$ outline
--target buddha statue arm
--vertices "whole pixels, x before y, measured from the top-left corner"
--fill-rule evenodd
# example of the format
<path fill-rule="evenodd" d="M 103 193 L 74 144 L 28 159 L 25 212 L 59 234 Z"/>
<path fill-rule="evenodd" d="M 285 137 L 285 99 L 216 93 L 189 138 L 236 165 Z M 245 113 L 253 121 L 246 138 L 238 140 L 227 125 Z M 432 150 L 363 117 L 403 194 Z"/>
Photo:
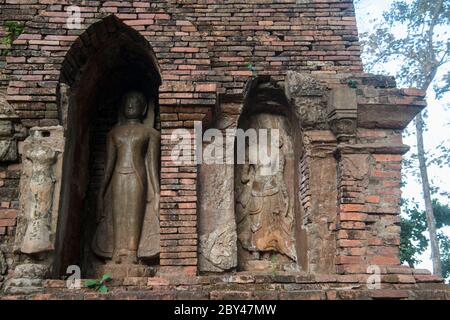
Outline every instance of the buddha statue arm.
<path fill-rule="evenodd" d="M 151 185 L 154 193 L 152 196 L 155 201 L 155 205 L 159 204 L 160 187 L 159 182 L 159 174 L 158 176 L 159 168 L 159 158 L 158 156 L 160 152 L 160 136 L 158 131 L 152 130 L 149 141 L 148 151 L 146 164 L 147 177 L 148 181 Z"/>
<path fill-rule="evenodd" d="M 104 214 L 104 210 L 103 206 L 104 202 L 104 198 L 112 177 L 114 170 L 117 155 L 116 152 L 116 147 L 114 143 L 112 132 L 110 132 L 107 137 L 106 146 L 106 161 L 103 181 L 100 187 L 99 194 L 98 204 L 99 204 L 98 212 L 99 216 L 98 217 L 100 221 Z"/>

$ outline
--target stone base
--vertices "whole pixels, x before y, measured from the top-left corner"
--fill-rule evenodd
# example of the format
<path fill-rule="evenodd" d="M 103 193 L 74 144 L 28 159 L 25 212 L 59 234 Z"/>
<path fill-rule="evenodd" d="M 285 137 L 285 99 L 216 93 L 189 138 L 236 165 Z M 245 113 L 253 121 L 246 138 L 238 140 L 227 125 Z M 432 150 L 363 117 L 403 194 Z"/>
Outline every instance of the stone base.
<path fill-rule="evenodd" d="M 105 274 L 109 272 L 112 274 L 111 278 L 118 279 L 123 279 L 133 277 L 152 277 L 157 273 L 157 268 L 152 266 L 133 264 L 121 264 L 108 263 L 96 267 L 95 278 L 101 278 Z"/>
<path fill-rule="evenodd" d="M 26 293 L 12 292 L 0 294 L 0 300 L 7 299 L 75 300 L 82 299 L 164 299 L 168 300 L 177 299 L 201 299 L 224 300 L 228 299 L 245 300 L 360 300 L 387 299 L 414 300 L 426 300 L 431 299 L 450 300 L 450 286 L 443 283 L 441 278 L 428 274 L 422 273 L 418 273 L 402 274 L 383 274 L 379 288 L 371 289 L 367 284 L 368 274 L 328 275 L 313 275 L 298 273 L 253 273 L 243 272 L 212 276 L 184 276 L 180 274 L 161 277 L 129 277 L 122 279 L 113 278 L 106 284 L 110 292 L 103 294 L 85 286 L 85 281 L 81 281 L 82 288 L 78 289 L 67 289 L 65 280 L 44 280 L 40 293 Z"/>
<path fill-rule="evenodd" d="M 30 264 L 23 264 L 16 266 L 12 278 L 7 281 L 5 285 L 5 292 L 9 294 L 28 294 L 36 292 L 41 290 L 44 280 L 48 274 L 48 268 L 46 265 L 36 264 L 28 263 Z"/>
<path fill-rule="evenodd" d="M 280 264 L 274 265 L 271 261 L 267 260 L 249 260 L 244 263 L 242 267 L 244 271 L 253 272 L 251 271 L 258 272 L 294 272 L 298 271 L 298 265 L 294 264 L 295 263 L 287 264 L 289 263 L 284 264 Z"/>

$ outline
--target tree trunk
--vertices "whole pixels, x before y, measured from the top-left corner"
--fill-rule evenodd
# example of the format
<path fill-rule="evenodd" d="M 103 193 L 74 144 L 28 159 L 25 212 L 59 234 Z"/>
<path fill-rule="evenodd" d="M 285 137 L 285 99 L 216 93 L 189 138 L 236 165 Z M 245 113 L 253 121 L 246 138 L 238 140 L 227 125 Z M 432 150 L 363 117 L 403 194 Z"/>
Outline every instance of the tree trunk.
<path fill-rule="evenodd" d="M 431 250 L 431 254 L 433 265 L 433 272 L 435 275 L 442 276 L 441 258 L 438 241 L 436 233 L 436 226 L 434 214 L 432 204 L 431 198 L 430 187 L 428 176 L 424 147 L 423 136 L 423 119 L 420 112 L 416 117 L 415 122 L 416 126 L 417 148 L 418 153 L 419 165 L 421 176 L 423 193 L 425 204 L 427 224 L 428 229 L 430 237 Z"/>

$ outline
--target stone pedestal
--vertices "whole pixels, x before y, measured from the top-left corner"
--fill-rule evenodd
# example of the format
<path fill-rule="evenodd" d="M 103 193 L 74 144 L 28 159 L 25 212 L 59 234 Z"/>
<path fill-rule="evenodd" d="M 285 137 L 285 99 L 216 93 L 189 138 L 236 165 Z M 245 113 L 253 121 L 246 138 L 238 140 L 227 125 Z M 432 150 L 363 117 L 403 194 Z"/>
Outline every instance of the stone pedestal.
<path fill-rule="evenodd" d="M 48 266 L 34 263 L 25 263 L 17 266 L 14 271 L 13 278 L 9 279 L 6 284 L 5 288 L 5 292 L 9 294 L 26 294 L 40 291 L 42 288 L 43 279 L 48 277 L 49 270 Z"/>
<path fill-rule="evenodd" d="M 108 263 L 97 267 L 96 270 L 95 278 L 101 278 L 105 274 L 111 272 L 111 279 L 123 279 L 131 277 L 152 277 L 157 273 L 157 268 L 152 266 L 131 264 L 120 264 Z"/>

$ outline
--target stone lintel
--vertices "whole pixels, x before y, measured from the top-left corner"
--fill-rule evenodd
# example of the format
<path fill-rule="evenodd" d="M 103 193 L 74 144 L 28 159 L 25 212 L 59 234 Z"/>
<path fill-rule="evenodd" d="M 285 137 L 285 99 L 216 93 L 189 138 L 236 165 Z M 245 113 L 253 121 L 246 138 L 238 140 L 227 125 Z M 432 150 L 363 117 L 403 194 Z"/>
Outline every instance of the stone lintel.
<path fill-rule="evenodd" d="M 342 144 L 338 145 L 337 149 L 340 154 L 398 154 L 402 155 L 409 151 L 410 147 L 404 144 L 398 144 L 396 145 L 384 143 L 374 143 L 372 144 Z"/>
<path fill-rule="evenodd" d="M 413 120 L 415 116 L 425 108 L 425 106 L 416 104 L 412 105 L 372 104 L 358 104 L 358 127 L 373 129 L 396 129 L 403 130 Z"/>

